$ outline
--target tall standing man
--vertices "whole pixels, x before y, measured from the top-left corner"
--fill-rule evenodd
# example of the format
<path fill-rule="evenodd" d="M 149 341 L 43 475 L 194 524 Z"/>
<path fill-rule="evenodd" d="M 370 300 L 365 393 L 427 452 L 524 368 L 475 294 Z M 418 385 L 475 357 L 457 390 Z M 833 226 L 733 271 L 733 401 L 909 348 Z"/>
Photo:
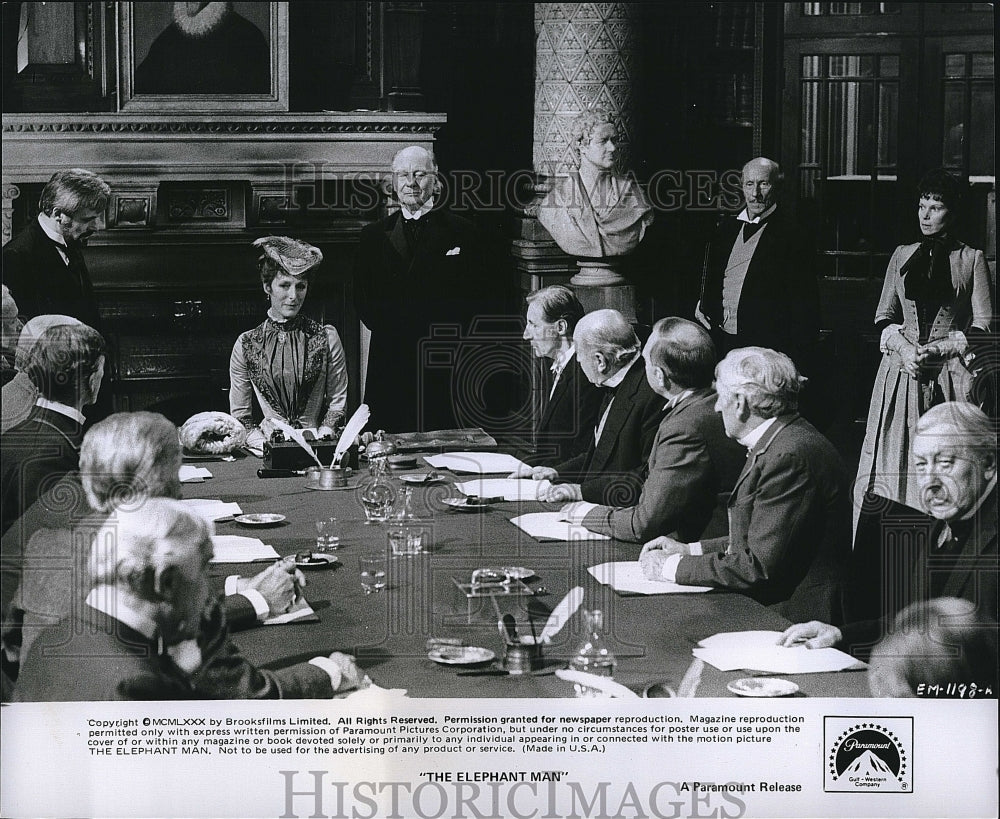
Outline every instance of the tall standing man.
<path fill-rule="evenodd" d="M 742 168 L 742 192 L 746 206 L 738 215 L 725 218 L 717 228 L 707 252 L 696 318 L 711 332 L 720 355 L 741 347 L 762 346 L 786 353 L 801 366 L 802 351 L 818 334 L 818 294 L 811 249 L 803 233 L 780 204 L 781 171 L 777 162 L 758 156 Z"/>
<path fill-rule="evenodd" d="M 104 227 L 104 216 L 110 197 L 110 187 L 94 173 L 80 168 L 56 172 L 41 192 L 38 217 L 31 222 L 2 249 L 3 278 L 25 319 L 47 314 L 59 314 L 73 317 L 91 327 L 100 328 L 97 305 L 82 249 L 89 238 Z"/>
<path fill-rule="evenodd" d="M 473 318 L 490 304 L 490 294 L 498 288 L 484 254 L 482 240 L 472 223 L 439 207 L 437 166 L 433 153 L 417 145 L 399 151 L 392 162 L 392 184 L 401 210 L 362 229 L 355 280 L 355 300 L 359 316 L 371 333 L 364 397 L 372 412 L 370 427 L 395 432 L 421 431 L 483 425 L 474 421 L 483 416 L 474 389 L 467 389 L 477 376 L 474 362 L 464 375 L 461 365 L 473 351 L 463 346 Z"/>

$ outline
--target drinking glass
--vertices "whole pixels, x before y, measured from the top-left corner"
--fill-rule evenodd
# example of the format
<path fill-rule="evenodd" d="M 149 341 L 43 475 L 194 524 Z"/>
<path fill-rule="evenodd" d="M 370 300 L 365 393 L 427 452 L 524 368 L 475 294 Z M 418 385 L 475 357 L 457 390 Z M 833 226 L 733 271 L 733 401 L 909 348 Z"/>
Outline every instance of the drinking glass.
<path fill-rule="evenodd" d="M 336 517 L 327 517 L 316 521 L 317 536 L 316 543 L 316 551 L 322 553 L 336 551 L 340 546 L 339 525 Z"/>
<path fill-rule="evenodd" d="M 386 558 L 382 556 L 360 558 L 360 574 L 361 584 L 365 594 L 380 593 L 386 586 Z"/>

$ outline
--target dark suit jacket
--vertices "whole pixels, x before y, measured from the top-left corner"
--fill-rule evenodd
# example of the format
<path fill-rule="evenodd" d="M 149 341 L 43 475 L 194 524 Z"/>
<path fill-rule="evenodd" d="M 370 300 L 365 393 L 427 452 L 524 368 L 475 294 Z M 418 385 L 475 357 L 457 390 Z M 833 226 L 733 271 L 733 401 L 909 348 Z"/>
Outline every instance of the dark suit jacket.
<path fill-rule="evenodd" d="M 997 491 L 995 487 L 968 524 L 961 529 L 956 525 L 956 542 L 938 548 L 944 523 L 904 505 L 870 495 L 865 501 L 878 505 L 862 516 L 852 556 L 851 589 L 864 590 L 851 598 L 850 621 L 841 628 L 843 639 L 837 647 L 866 660 L 872 647 L 887 634 L 897 613 L 908 605 L 938 597 L 959 597 L 975 603 L 981 620 L 997 622 L 998 616 L 998 576 L 1000 569 L 997 546 Z"/>
<path fill-rule="evenodd" d="M 203 661 L 201 668 L 191 675 L 180 670 L 168 655 L 159 653 L 158 641 L 149 639 L 117 620 L 85 605 L 82 620 L 74 629 L 56 625 L 42 633 L 32 646 L 23 662 L 14 691 L 15 701 L 160 700 L 186 699 L 329 698 L 333 693 L 329 676 L 320 668 L 304 663 L 278 671 L 259 670 L 243 657 L 230 639 L 221 608 L 215 605 L 206 616 L 199 639 Z"/>
<path fill-rule="evenodd" d="M 80 445 L 82 441 L 82 426 L 74 420 L 51 410 L 37 407 L 27 419 L 0 436 L 0 452 L 4 458 L 0 471 L 0 498 L 2 502 L 0 532 L 5 532 L 36 500 L 39 496 L 64 475 L 78 468 Z"/>
<path fill-rule="evenodd" d="M 410 251 L 399 211 L 361 231 L 355 282 L 355 299 L 359 316 L 372 333 L 364 398 L 371 408 L 370 428 L 398 432 L 421 431 L 483 425 L 483 408 L 478 406 L 477 391 L 486 379 L 482 370 L 491 365 L 481 346 L 467 342 L 472 319 L 487 309 L 497 310 L 490 296 L 497 284 L 491 278 L 481 239 L 471 222 L 442 210 L 433 210 L 421 218 L 423 225 L 415 248 Z"/>
<path fill-rule="evenodd" d="M 746 449 L 726 436 L 721 417 L 715 410 L 716 393 L 709 388 L 696 391 L 667 413 L 660 424 L 648 463 L 648 473 L 637 505 L 623 508 L 600 506 L 589 512 L 582 523 L 590 530 L 610 535 L 619 540 L 644 542 L 660 535 L 672 535 L 684 542 L 697 541 L 712 518 L 719 493 L 731 491 L 746 460 Z"/>
<path fill-rule="evenodd" d="M 747 272 L 740 295 L 737 317 L 737 337 L 729 340 L 729 347 L 760 346 L 776 349 L 796 358 L 803 346 L 815 340 L 819 330 L 818 295 L 815 271 L 814 251 L 808 241 L 808 232 L 801 230 L 780 205 L 767 220 Z M 723 321 L 722 289 L 725 270 L 736 239 L 744 223 L 729 215 L 718 226 L 708 249 L 700 297 L 702 312 L 709 318 L 714 330 L 720 331 Z"/>
<path fill-rule="evenodd" d="M 3 281 L 9 288 L 18 306 L 19 314 L 26 319 L 40 315 L 59 314 L 71 316 L 96 329 L 100 329 L 97 305 L 83 256 L 78 248 L 68 249 L 73 265 L 67 266 L 54 244 L 42 230 L 35 218 L 2 249 Z"/>
<path fill-rule="evenodd" d="M 815 619 L 836 625 L 843 621 L 842 582 L 850 541 L 851 517 L 847 475 L 836 449 L 807 422 L 796 415 L 780 416 L 755 446 L 729 500 L 730 536 L 702 542 L 703 555 L 681 557 L 675 579 L 684 585 L 704 585 L 744 592 L 796 622 Z"/>
<path fill-rule="evenodd" d="M 585 451 L 592 440 L 602 398 L 601 391 L 586 378 L 575 356 L 563 370 L 550 399 L 547 402 L 539 421 L 535 451 L 521 460 L 532 465 L 559 463 Z"/>
<path fill-rule="evenodd" d="M 606 420 L 599 444 L 595 445 L 592 430 L 589 436 L 587 451 L 555 466 L 561 480 L 582 484 L 583 499 L 590 502 L 616 506 L 631 506 L 639 501 L 647 462 L 663 414 L 666 401 L 652 390 L 647 381 L 641 357 L 637 357 L 617 390 Z"/>

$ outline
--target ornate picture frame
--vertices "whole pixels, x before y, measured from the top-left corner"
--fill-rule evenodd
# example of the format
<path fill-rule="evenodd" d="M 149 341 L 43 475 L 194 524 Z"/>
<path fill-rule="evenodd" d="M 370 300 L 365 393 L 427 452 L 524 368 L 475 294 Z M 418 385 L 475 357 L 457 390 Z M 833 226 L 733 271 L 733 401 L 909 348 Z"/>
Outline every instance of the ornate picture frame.
<path fill-rule="evenodd" d="M 250 112 L 281 112 L 288 111 L 288 2 L 255 3 L 251 2 L 209 3 L 194 17 L 184 17 L 183 8 L 192 5 L 167 2 L 120 2 L 116 4 L 119 63 L 119 110 L 125 112 L 191 113 Z M 219 54 L 230 56 L 232 60 L 219 62 Z"/>

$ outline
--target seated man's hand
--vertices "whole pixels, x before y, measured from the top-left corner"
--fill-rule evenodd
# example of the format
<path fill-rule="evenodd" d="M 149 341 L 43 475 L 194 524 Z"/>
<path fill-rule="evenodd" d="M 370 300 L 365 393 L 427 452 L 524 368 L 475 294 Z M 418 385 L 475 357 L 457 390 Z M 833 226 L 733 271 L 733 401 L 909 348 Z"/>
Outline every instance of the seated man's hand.
<path fill-rule="evenodd" d="M 647 542 L 643 547 L 640 558 L 650 552 L 662 552 L 666 557 L 674 554 L 685 555 L 691 554 L 689 545 L 676 540 L 667 536 L 661 536 Z"/>
<path fill-rule="evenodd" d="M 842 639 L 842 633 L 837 627 L 817 621 L 811 621 L 804 623 L 796 624 L 788 628 L 777 641 L 777 645 L 788 647 L 803 644 L 808 648 L 813 649 L 832 647 Z"/>
<path fill-rule="evenodd" d="M 341 681 L 336 691 L 344 691 L 359 687 L 365 675 L 357 666 L 353 657 L 339 652 L 334 652 L 329 655 L 329 660 L 335 664 L 341 673 Z"/>
<path fill-rule="evenodd" d="M 569 503 L 560 510 L 560 517 L 573 524 L 581 524 L 589 511 L 593 508 L 593 504 L 582 502 L 577 502 Z"/>
<path fill-rule="evenodd" d="M 663 573 L 663 568 L 669 556 L 667 553 L 661 550 L 642 551 L 639 560 L 640 566 L 646 579 L 650 580 L 659 581 L 665 580 Z"/>
<path fill-rule="evenodd" d="M 274 616 L 287 611 L 293 604 L 306 583 L 304 575 L 295 567 L 294 558 L 285 558 L 268 567 L 254 577 L 237 581 L 237 592 L 249 588 L 255 590 L 262 595 L 269 607 L 269 615 Z"/>
<path fill-rule="evenodd" d="M 578 484 L 559 484 L 551 487 L 538 499 L 550 502 L 563 502 L 582 501 L 582 487 Z"/>
<path fill-rule="evenodd" d="M 539 481 L 544 480 L 555 481 L 558 477 L 558 473 L 554 468 L 542 466 L 537 466 L 532 469 L 530 477 L 534 480 Z"/>
<path fill-rule="evenodd" d="M 526 464 L 522 464 L 514 471 L 507 475 L 508 479 L 525 479 L 532 478 L 534 468 Z"/>

